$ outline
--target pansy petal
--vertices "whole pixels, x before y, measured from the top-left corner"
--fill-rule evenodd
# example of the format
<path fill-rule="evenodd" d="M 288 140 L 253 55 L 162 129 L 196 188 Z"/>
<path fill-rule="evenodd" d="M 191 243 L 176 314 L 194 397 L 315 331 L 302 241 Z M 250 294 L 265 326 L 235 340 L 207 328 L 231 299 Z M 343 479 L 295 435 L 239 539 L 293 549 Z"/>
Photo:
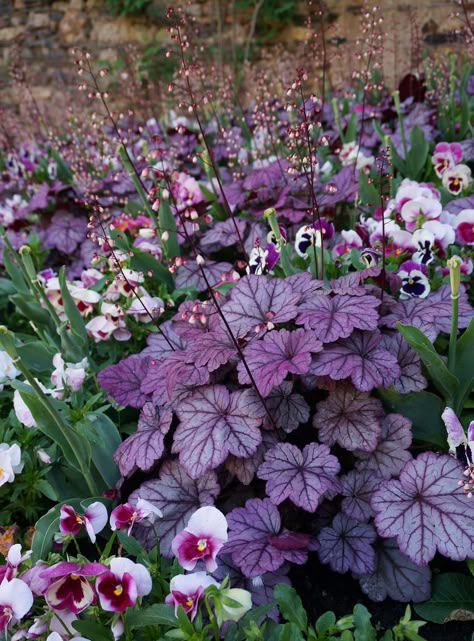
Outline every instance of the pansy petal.
<path fill-rule="evenodd" d="M 92 526 L 95 533 L 99 532 L 104 528 L 106 524 L 108 519 L 108 515 L 107 510 L 103 503 L 97 501 L 93 503 L 88 506 L 85 512 L 85 516 L 90 522 Z"/>
<path fill-rule="evenodd" d="M 227 521 L 223 513 L 213 506 L 203 506 L 193 513 L 188 522 L 187 531 L 197 536 L 208 535 L 226 542 L 228 538 L 227 531 L 228 526 Z"/>

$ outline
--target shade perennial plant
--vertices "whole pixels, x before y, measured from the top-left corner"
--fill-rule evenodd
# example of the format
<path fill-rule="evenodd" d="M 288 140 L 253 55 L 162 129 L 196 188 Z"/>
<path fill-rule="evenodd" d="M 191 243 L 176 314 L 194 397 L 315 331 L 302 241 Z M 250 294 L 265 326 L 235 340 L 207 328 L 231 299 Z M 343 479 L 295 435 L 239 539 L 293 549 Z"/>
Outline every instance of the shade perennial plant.
<path fill-rule="evenodd" d="M 312 626 L 289 580 L 290 564 L 305 564 L 312 554 L 335 573 L 351 573 L 369 599 L 414 602 L 419 615 L 440 623 L 461 610 L 474 618 L 469 560 L 474 558 L 473 288 L 474 206 L 471 68 L 452 71 L 447 89 L 418 94 L 363 88 L 318 98 L 308 92 L 308 75 L 300 69 L 285 96 L 241 111 L 222 106 L 211 93 L 200 108 L 199 64 L 189 61 L 182 18 L 171 28 L 180 67 L 174 88 L 187 91 L 187 115 L 113 122 L 118 140 L 104 127 L 101 152 L 89 132 L 80 141 L 81 163 L 71 164 L 71 135 L 22 144 L 1 155 L 0 217 L 2 240 L 0 383 L 3 387 L 0 427 L 0 514 L 7 529 L 0 589 L 0 626 L 5 635 L 60 639 L 178 638 L 189 639 L 376 639 L 367 609 L 360 606 L 342 620 L 327 612 Z M 383 635 L 383 640 L 422 639 L 408 609 L 402 622 Z M 455 571 L 432 578 L 430 564 L 442 555 Z M 101 89 L 88 57 L 82 54 L 76 63 Z M 20 556 L 27 526 L 35 525 L 30 552 Z"/>

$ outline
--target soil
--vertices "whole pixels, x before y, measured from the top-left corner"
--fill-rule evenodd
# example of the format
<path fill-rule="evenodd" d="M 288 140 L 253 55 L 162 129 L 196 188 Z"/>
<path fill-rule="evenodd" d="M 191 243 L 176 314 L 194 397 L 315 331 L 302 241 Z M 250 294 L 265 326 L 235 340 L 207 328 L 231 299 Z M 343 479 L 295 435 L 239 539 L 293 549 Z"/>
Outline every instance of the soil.
<path fill-rule="evenodd" d="M 372 616 L 372 623 L 384 631 L 399 622 L 405 611 L 406 604 L 387 599 L 381 603 L 373 602 L 362 593 L 358 583 L 350 574 L 340 575 L 329 570 L 327 566 L 321 564 L 315 555 L 311 554 L 307 563 L 302 566 L 292 566 L 289 576 L 293 585 L 302 599 L 309 616 L 310 621 L 314 622 L 323 612 L 330 610 L 334 612 L 338 618 L 351 613 L 355 604 L 360 603 L 367 607 Z M 459 622 L 453 621 L 441 625 L 432 623 L 428 623 L 420 629 L 419 634 L 427 641 L 472 641 L 474 637 L 474 621 Z M 448 567 L 442 567 L 442 571 L 458 571 L 465 572 L 465 564 L 453 564 Z M 411 604 L 412 614 L 411 618 L 415 620 L 421 620 L 414 610 Z"/>

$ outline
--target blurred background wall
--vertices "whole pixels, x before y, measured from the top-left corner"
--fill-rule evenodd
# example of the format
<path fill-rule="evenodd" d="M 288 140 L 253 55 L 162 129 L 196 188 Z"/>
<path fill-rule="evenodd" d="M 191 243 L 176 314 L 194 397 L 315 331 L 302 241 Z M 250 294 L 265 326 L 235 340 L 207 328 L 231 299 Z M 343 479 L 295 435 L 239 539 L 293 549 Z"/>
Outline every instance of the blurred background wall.
<path fill-rule="evenodd" d="M 34 99 L 51 110 L 61 106 L 61 102 L 78 81 L 74 68 L 71 48 L 86 48 L 96 61 L 106 61 L 120 71 L 122 81 L 127 82 L 126 59 L 132 50 L 135 57 L 142 56 L 143 65 L 157 74 L 168 72 L 164 52 L 169 42 L 165 14 L 168 2 L 160 0 L 0 0 L 0 106 L 21 107 L 25 92 L 19 88 L 25 80 Z M 266 51 L 265 64 L 279 56 L 279 50 L 294 51 L 308 38 L 309 31 L 306 25 L 308 2 L 296 0 L 193 0 L 183 5 L 187 14 L 194 17 L 202 42 L 217 63 L 232 61 L 238 65 L 246 58 L 259 60 Z M 465 34 L 466 20 L 474 10 L 474 3 L 464 3 L 461 7 L 457 0 L 420 0 L 410 3 L 399 0 L 380 0 L 377 7 L 381 21 L 382 58 L 385 81 L 393 87 L 405 73 L 421 69 L 421 56 L 424 51 L 431 58 L 444 59 L 450 51 L 467 52 Z M 333 84 L 340 85 L 349 80 L 354 64 L 355 51 L 361 51 L 368 36 L 364 33 L 365 11 L 372 11 L 372 5 L 354 0 L 328 0 L 324 3 L 313 0 L 313 10 L 323 10 L 328 80 Z"/>

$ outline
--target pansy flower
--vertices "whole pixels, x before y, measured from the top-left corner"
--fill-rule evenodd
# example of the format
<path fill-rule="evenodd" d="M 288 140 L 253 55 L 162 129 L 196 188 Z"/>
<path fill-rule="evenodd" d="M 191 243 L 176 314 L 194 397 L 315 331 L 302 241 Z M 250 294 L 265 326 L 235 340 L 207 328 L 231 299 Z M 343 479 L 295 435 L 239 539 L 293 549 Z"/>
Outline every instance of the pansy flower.
<path fill-rule="evenodd" d="M 459 482 L 459 485 L 463 485 L 464 492 L 471 498 L 474 492 L 474 421 L 471 421 L 466 434 L 458 418 L 454 412 L 450 407 L 446 407 L 441 417 L 446 427 L 448 436 L 447 437 L 449 448 L 449 452 L 466 466 L 464 474 L 465 480 Z"/>
<path fill-rule="evenodd" d="M 96 596 L 92 585 L 87 577 L 99 575 L 107 571 L 106 567 L 99 563 L 87 563 L 83 565 L 71 562 L 60 562 L 41 572 L 41 579 L 49 582 L 48 587 L 44 590 L 43 594 L 49 606 L 55 610 L 67 610 L 76 614 L 80 613 L 90 605 L 96 602 Z"/>
<path fill-rule="evenodd" d="M 417 250 L 412 257 L 413 261 L 425 265 L 427 265 L 433 261 L 434 257 L 433 251 L 434 247 L 434 235 L 429 231 L 425 229 L 415 230 L 412 238 L 413 242 L 417 248 Z"/>
<path fill-rule="evenodd" d="M 449 192 L 456 195 L 460 193 L 470 185 L 472 179 L 470 168 L 464 164 L 459 164 L 452 168 L 445 171 L 442 177 L 442 184 Z"/>
<path fill-rule="evenodd" d="M 425 265 L 408 260 L 401 264 L 399 269 L 398 274 L 402 282 L 400 293 L 400 299 L 419 298 L 423 298 L 427 297 L 430 291 L 430 286 L 429 281 L 426 275 L 426 269 Z"/>
<path fill-rule="evenodd" d="M 111 612 L 121 612 L 135 604 L 138 597 L 144 596 L 150 593 L 152 588 L 152 580 L 149 571 L 144 565 L 134 562 L 127 558 L 121 557 L 115 557 L 110 562 L 110 570 L 103 573 L 97 578 L 96 587 L 99 596 L 101 607 L 105 610 Z"/>
<path fill-rule="evenodd" d="M 212 506 L 204 506 L 197 510 L 191 517 L 186 528 L 175 536 L 171 546 L 173 554 L 177 557 L 180 564 L 185 570 L 193 570 L 198 560 L 203 558 L 208 572 L 212 572 L 217 569 L 216 556 L 228 539 L 226 518 L 218 509 Z"/>
<path fill-rule="evenodd" d="M 456 234 L 456 238 L 458 242 L 469 245 L 474 245 L 474 209 L 466 209 L 461 211 L 456 217 L 454 224 Z"/>
<path fill-rule="evenodd" d="M 151 503 L 143 499 L 139 498 L 135 507 L 129 503 L 122 504 L 116 507 L 112 512 L 110 516 L 110 525 L 112 530 L 120 529 L 128 526 L 127 534 L 130 535 L 133 525 L 138 522 L 145 520 L 147 520 L 152 524 L 157 518 L 162 518 L 163 516 L 162 512 Z"/>
<path fill-rule="evenodd" d="M 439 218 L 442 210 L 442 206 L 440 201 L 431 197 L 420 197 L 416 199 L 410 200 L 403 205 L 400 211 L 400 214 L 405 223 L 406 230 L 413 231 L 421 226 L 425 221 Z"/>
<path fill-rule="evenodd" d="M 178 575 L 172 578 L 170 584 L 170 593 L 165 599 L 165 603 L 175 606 L 175 614 L 180 604 L 192 622 L 195 617 L 197 612 L 199 600 L 205 589 L 211 585 L 219 585 L 214 579 L 204 572 L 196 572 L 196 573 L 185 575 Z"/>
<path fill-rule="evenodd" d="M 77 535 L 84 525 L 92 543 L 96 542 L 96 534 L 104 528 L 108 519 L 107 510 L 101 502 L 97 501 L 87 507 L 83 516 L 79 515 L 70 505 L 61 505 L 59 526 L 61 533 Z"/>
<path fill-rule="evenodd" d="M 7 638 L 7 630 L 10 624 L 14 624 L 26 615 L 33 605 L 33 595 L 30 589 L 26 583 L 20 579 L 14 578 L 9 581 L 5 578 L 0 585 L 0 629 Z"/>
<path fill-rule="evenodd" d="M 309 248 L 314 245 L 317 247 L 321 247 L 323 240 L 332 238 L 334 234 L 334 228 L 332 224 L 323 219 L 316 221 L 312 224 L 302 226 L 297 230 L 295 238 L 295 249 L 300 257 L 307 258 Z"/>
<path fill-rule="evenodd" d="M 436 145 L 434 149 L 433 155 L 431 160 L 433 164 L 436 175 L 441 178 L 446 170 L 455 166 L 462 158 L 462 148 L 460 144 L 455 142 L 454 143 L 442 142 Z"/>
<path fill-rule="evenodd" d="M 255 247 L 251 250 L 247 268 L 246 267 L 247 274 L 256 274 L 258 275 L 265 274 L 271 271 L 279 259 L 280 255 L 276 247 L 273 243 L 268 243 L 265 248 L 260 247 L 260 245 L 256 243 Z"/>

